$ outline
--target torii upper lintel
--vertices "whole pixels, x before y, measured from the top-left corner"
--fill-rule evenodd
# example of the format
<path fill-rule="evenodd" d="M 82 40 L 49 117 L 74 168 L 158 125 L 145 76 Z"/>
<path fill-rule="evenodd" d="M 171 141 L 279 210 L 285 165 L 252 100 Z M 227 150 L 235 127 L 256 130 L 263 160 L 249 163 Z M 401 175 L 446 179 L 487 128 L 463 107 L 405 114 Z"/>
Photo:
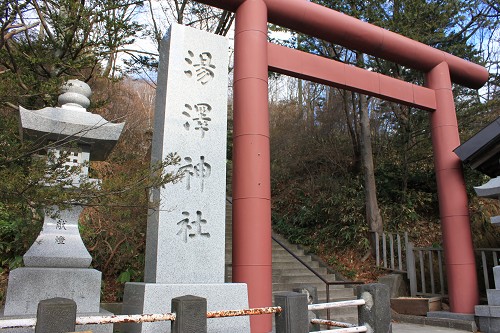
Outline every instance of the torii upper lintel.
<path fill-rule="evenodd" d="M 489 75 L 487 70 L 483 67 L 403 36 L 322 6 L 305 0 L 263 0 L 268 10 L 268 22 L 275 24 L 328 41 L 409 67 L 420 71 L 427 72 L 442 62 L 446 62 L 450 69 L 452 82 L 463 85 L 470 88 L 477 89 L 484 85 Z M 246 0 L 198 0 L 196 1 L 234 12 Z"/>

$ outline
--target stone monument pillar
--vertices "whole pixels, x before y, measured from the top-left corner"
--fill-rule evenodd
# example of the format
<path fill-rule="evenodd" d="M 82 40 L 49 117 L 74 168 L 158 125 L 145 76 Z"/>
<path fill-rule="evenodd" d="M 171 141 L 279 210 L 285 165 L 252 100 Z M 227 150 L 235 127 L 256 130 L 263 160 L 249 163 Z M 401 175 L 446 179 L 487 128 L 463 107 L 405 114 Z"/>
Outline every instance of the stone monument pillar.
<path fill-rule="evenodd" d="M 101 272 L 89 268 L 92 259 L 81 238 L 78 227 L 78 220 L 83 208 L 76 202 L 71 208 L 62 210 L 57 207 L 46 208 L 43 227 L 38 237 L 23 258 L 25 267 L 18 268 L 10 272 L 3 316 L 24 317 L 32 317 L 36 315 L 39 301 L 56 297 L 73 299 L 77 305 L 78 315 L 86 314 L 110 313 L 100 309 Z M 62 167 L 75 170 L 70 179 L 66 179 L 68 190 L 77 191 L 82 182 L 98 182 L 88 178 L 88 164 L 90 160 L 103 160 L 111 151 L 120 136 L 124 124 L 113 124 L 98 115 L 89 113 L 86 109 L 90 104 L 91 91 L 89 85 L 77 80 L 70 80 L 62 88 L 63 94 L 59 96 L 60 107 L 32 111 L 20 107 L 20 120 L 24 135 L 31 137 L 50 147 L 47 163 L 54 163 L 61 158 L 67 158 Z M 91 325 L 79 328 L 85 330 L 90 329 L 94 332 L 112 332 L 112 325 Z M 32 332 L 33 329 L 18 329 L 14 332 Z"/>
<path fill-rule="evenodd" d="M 148 215 L 145 273 L 145 283 L 126 283 L 124 298 L 124 312 L 128 314 L 169 312 L 172 298 L 189 294 L 206 298 L 209 311 L 248 308 L 247 284 L 224 284 L 225 230 L 227 103 L 227 89 L 228 47 L 226 38 L 176 24 L 171 26 L 169 31 L 161 43 L 156 98 L 152 154 L 152 163 L 163 160 L 171 153 L 177 153 L 181 163 L 167 171 L 184 173 L 182 180 L 153 190 L 151 194 L 152 206 Z M 249 332 L 249 321 L 247 317 L 208 320 L 208 331 L 220 333 Z M 128 324 L 127 332 L 170 332 L 170 323 Z"/>

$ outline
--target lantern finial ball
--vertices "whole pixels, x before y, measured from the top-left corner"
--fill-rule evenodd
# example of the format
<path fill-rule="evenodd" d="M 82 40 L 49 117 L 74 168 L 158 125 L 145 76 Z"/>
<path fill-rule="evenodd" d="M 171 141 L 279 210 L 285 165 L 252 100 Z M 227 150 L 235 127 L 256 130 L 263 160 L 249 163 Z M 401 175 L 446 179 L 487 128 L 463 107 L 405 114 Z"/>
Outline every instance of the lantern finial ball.
<path fill-rule="evenodd" d="M 69 106 L 78 107 L 86 109 L 90 106 L 90 99 L 89 99 L 92 94 L 90 87 L 86 83 L 79 80 L 68 80 L 61 88 L 61 94 L 58 99 L 59 104 L 63 107 L 66 105 Z"/>

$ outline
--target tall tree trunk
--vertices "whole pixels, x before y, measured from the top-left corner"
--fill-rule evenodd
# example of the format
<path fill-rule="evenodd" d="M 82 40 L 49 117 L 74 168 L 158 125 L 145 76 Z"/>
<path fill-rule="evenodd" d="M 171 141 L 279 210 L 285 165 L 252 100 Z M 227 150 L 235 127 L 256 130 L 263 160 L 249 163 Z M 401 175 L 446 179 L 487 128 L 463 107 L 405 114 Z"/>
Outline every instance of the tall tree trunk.
<path fill-rule="evenodd" d="M 305 122 L 306 116 L 304 113 L 303 100 L 302 80 L 300 79 L 298 79 L 298 118 L 299 122 Z"/>
<path fill-rule="evenodd" d="M 361 160 L 364 179 L 365 205 L 366 218 L 371 234 L 370 239 L 372 254 L 375 254 L 375 241 L 374 232 L 381 233 L 383 232 L 383 223 L 378 205 L 376 184 L 374 170 L 373 155 L 371 141 L 371 135 L 370 120 L 368 106 L 368 101 L 366 95 L 358 94 L 358 104 L 360 116 L 360 130 Z M 363 69 L 365 66 L 363 53 L 357 53 L 356 56 L 357 65 Z"/>
<path fill-rule="evenodd" d="M 378 205 L 375 180 L 373 158 L 371 142 L 370 121 L 368 109 L 367 96 L 359 94 L 359 101 L 358 99 L 360 116 L 361 134 L 360 138 L 362 167 L 364 179 L 366 218 L 371 232 L 376 232 L 381 233 L 383 230 L 383 223 Z"/>
<path fill-rule="evenodd" d="M 408 185 L 409 173 L 409 167 L 411 143 L 411 112 L 410 107 L 399 105 L 400 109 L 405 116 L 405 120 L 403 124 L 403 141 L 404 139 L 403 146 L 403 161 L 402 190 L 402 194 L 401 200 L 403 203 L 406 201 Z"/>
<path fill-rule="evenodd" d="M 354 108 L 353 109 L 352 118 L 350 112 L 350 104 L 346 89 L 341 92 L 343 103 L 343 108 L 345 116 L 347 129 L 348 129 L 353 151 L 353 157 L 352 170 L 357 173 L 360 168 L 360 145 L 358 131 L 357 119 L 356 114 Z M 351 103 L 354 103 L 354 94 L 350 94 L 353 98 Z"/>

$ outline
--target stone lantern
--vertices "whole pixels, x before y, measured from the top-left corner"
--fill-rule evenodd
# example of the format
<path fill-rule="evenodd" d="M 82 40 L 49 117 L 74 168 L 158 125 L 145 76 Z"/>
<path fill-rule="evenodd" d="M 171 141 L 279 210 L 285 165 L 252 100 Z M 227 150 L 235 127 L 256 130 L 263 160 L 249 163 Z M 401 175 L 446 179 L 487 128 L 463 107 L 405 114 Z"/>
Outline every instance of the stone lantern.
<path fill-rule="evenodd" d="M 25 267 L 19 268 L 10 272 L 4 312 L 4 316 L 32 316 L 36 314 L 38 302 L 45 299 L 59 297 L 73 299 L 76 303 L 79 314 L 99 313 L 101 278 L 101 272 L 89 268 L 92 259 L 81 238 L 78 226 L 78 220 L 83 208 L 80 204 L 74 202 L 69 209 L 60 209 L 55 206 L 46 209 L 43 226 L 39 236 L 23 257 Z M 33 111 L 20 107 L 20 119 L 23 135 L 32 139 L 39 144 L 49 147 L 47 163 L 54 163 L 62 158 L 66 159 L 61 167 L 72 169 L 70 178 L 65 180 L 67 190 L 78 191 L 79 185 L 87 181 L 95 182 L 99 180 L 89 178 L 89 162 L 103 160 L 107 157 L 115 145 L 124 127 L 124 123 L 117 124 L 111 123 L 99 115 L 86 111 L 90 103 L 91 90 L 87 84 L 78 80 L 70 80 L 62 86 L 62 92 L 58 100 L 61 107 L 50 107 Z M 98 332 L 111 332 L 111 326 L 98 328 Z"/>

